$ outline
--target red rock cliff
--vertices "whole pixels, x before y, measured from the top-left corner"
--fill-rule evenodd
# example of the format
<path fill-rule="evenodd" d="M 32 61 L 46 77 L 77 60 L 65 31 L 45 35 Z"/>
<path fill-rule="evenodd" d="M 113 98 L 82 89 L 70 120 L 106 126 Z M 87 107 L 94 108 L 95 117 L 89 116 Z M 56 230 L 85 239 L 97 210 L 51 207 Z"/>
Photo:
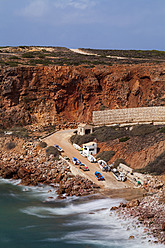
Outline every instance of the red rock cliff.
<path fill-rule="evenodd" d="M 152 65 L 146 64 L 144 65 L 129 65 L 99 66 L 94 68 L 90 68 L 69 66 L 39 67 L 20 67 L 16 68 L 0 69 L 0 124 L 6 127 L 17 124 L 17 125 L 36 124 L 40 125 L 55 124 L 58 122 L 77 121 L 92 121 L 92 111 L 97 110 L 121 108 L 149 106 L 165 106 L 165 72 L 164 65 Z"/>

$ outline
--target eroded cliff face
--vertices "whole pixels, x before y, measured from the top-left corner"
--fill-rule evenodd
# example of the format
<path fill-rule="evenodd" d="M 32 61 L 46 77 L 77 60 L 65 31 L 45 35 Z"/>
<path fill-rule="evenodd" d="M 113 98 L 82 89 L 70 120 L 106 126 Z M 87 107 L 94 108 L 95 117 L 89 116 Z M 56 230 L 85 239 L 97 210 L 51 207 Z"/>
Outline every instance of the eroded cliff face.
<path fill-rule="evenodd" d="M 36 67 L 21 67 L 4 69 L 0 68 L 0 124 L 6 127 L 16 125 L 26 125 L 31 124 L 44 125 L 71 122 L 78 122 L 83 121 L 88 122 L 92 121 L 92 111 L 97 110 L 122 108 L 133 107 L 156 106 L 165 106 L 165 67 L 163 64 L 159 65 L 142 65 L 126 65 L 100 66 L 93 68 L 66 66 Z"/>
<path fill-rule="evenodd" d="M 108 150 L 112 150 L 116 153 L 115 154 L 109 162 L 109 163 L 113 163 L 116 159 L 121 159 L 125 160 L 126 163 L 132 167 L 130 168 L 136 169 L 143 168 L 153 161 L 165 151 L 165 143 L 164 134 L 159 134 L 154 136 L 155 135 L 140 137 L 133 137 L 129 140 L 126 142 L 121 142 L 120 143 L 118 139 L 111 141 L 107 142 L 103 142 L 99 144 L 98 145 L 100 149 L 100 152 Z"/>

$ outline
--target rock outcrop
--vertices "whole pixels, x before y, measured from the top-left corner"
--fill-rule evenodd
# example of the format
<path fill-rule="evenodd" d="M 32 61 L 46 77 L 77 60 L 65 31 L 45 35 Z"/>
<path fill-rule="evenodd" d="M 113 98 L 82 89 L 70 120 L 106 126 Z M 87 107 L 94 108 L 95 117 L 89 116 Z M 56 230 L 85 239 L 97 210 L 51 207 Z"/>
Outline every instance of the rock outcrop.
<path fill-rule="evenodd" d="M 98 186 L 91 181 L 80 176 L 75 176 L 71 173 L 70 168 L 66 160 L 55 160 L 54 155 L 47 156 L 46 152 L 46 148 L 39 147 L 37 143 L 32 143 L 31 145 L 26 141 L 21 140 L 23 139 L 16 139 L 17 144 L 16 148 L 10 150 L 6 150 L 5 146 L 3 145 L 6 141 L 2 138 L 0 140 L 1 153 L 0 154 L 0 176 L 6 179 L 20 179 L 22 185 L 31 185 L 36 186 L 42 184 L 50 185 L 56 187 L 57 193 L 61 196 L 65 195 L 66 196 L 73 196 L 71 195 L 82 196 L 92 194 L 98 191 L 99 186 Z M 10 137 L 7 137 L 6 140 L 10 139 Z"/>
<path fill-rule="evenodd" d="M 125 204 L 121 203 L 118 207 L 113 207 L 112 206 L 111 211 L 116 211 L 116 214 L 122 218 L 126 219 L 130 218 L 129 219 L 133 218 L 134 220 L 134 225 L 137 229 L 141 224 L 145 227 L 144 229 L 145 233 L 153 235 L 154 238 L 155 236 L 156 241 L 154 242 L 158 242 L 164 244 L 165 244 L 165 225 L 164 221 L 165 215 L 165 205 L 159 201 L 161 197 L 164 197 L 164 188 L 157 193 L 151 196 L 147 196 L 140 200 L 134 200 Z"/>

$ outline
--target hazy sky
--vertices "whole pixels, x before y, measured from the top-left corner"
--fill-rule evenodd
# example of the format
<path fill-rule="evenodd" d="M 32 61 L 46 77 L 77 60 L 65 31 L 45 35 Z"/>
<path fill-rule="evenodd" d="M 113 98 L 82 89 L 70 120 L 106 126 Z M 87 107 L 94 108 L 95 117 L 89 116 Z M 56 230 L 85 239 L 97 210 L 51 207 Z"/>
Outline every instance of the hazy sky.
<path fill-rule="evenodd" d="M 92 48 L 115 49 L 143 49 L 148 50 L 152 49 L 161 50 L 165 50 L 165 0 L 0 0 L 0 46 L 12 45 L 10 46 L 29 45 L 52 46 L 62 46 L 70 48 Z"/>

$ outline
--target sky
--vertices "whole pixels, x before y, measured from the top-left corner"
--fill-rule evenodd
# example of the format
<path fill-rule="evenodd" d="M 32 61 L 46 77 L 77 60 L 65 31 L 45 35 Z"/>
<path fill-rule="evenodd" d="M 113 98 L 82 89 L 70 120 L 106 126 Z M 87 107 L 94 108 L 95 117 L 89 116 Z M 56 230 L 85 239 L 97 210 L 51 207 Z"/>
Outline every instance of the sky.
<path fill-rule="evenodd" d="M 0 0 L 0 46 L 18 46 L 22 45 L 47 46 L 57 46 L 71 48 L 113 49 L 160 50 L 165 50 L 165 0 Z"/>

